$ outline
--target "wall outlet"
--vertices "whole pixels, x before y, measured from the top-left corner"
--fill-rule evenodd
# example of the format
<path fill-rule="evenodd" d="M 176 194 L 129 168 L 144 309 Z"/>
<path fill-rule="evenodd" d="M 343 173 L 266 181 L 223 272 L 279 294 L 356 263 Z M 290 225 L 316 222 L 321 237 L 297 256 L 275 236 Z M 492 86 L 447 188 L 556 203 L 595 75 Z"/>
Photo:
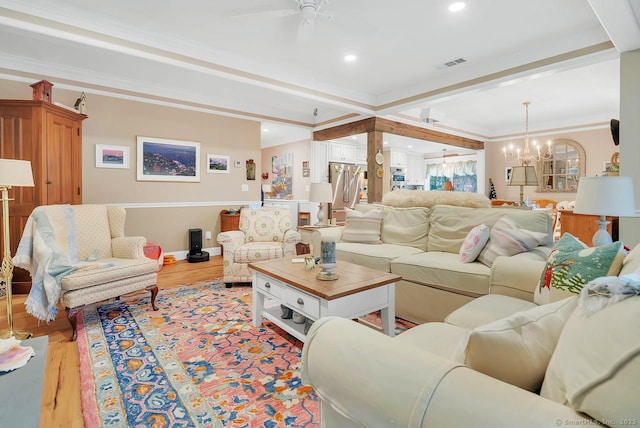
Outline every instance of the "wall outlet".
<path fill-rule="evenodd" d="M 212 235 L 211 231 L 207 231 L 206 230 L 205 235 L 206 240 L 210 240 L 212 239 Z"/>
<path fill-rule="evenodd" d="M 244 192 L 248 192 L 249 188 L 248 184 L 242 184 L 241 190 Z"/>

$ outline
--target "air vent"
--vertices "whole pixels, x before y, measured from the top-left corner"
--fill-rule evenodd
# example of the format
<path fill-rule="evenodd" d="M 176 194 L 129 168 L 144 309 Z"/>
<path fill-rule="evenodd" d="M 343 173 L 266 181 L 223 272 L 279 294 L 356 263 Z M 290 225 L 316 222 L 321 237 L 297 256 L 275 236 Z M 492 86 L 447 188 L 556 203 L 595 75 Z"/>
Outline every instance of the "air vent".
<path fill-rule="evenodd" d="M 463 58 L 459 58 L 444 63 L 437 66 L 435 67 L 438 69 L 443 69 L 455 66 L 466 62 L 467 61 Z"/>

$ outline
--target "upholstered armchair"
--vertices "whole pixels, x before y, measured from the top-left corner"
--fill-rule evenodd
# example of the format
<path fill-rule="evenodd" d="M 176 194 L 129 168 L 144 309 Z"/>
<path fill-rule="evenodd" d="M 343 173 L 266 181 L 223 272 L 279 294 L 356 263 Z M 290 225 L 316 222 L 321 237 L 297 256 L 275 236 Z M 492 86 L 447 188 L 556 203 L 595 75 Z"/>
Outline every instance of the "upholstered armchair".
<path fill-rule="evenodd" d="M 32 289 L 26 303 L 28 312 L 37 318 L 48 322 L 56 317 L 58 301 L 63 304 L 73 329 L 71 342 L 76 340 L 77 314 L 83 306 L 144 289 L 151 291 L 151 306 L 156 310 L 155 300 L 158 292 L 157 283 L 158 262 L 145 257 L 143 249 L 147 239 L 143 237 L 125 237 L 124 230 L 126 211 L 122 207 L 99 205 L 49 205 L 36 208 L 28 220 L 14 261 L 15 265 L 28 270 L 32 278 Z"/>
<path fill-rule="evenodd" d="M 253 209 L 243 208 L 240 213 L 239 230 L 219 233 L 216 240 L 222 247 L 224 281 L 229 288 L 235 282 L 251 282 L 252 275 L 248 268 L 248 263 L 265 260 L 287 257 L 294 257 L 296 244 L 301 240 L 300 234 L 293 229 L 291 214 L 288 208 L 266 209 Z"/>

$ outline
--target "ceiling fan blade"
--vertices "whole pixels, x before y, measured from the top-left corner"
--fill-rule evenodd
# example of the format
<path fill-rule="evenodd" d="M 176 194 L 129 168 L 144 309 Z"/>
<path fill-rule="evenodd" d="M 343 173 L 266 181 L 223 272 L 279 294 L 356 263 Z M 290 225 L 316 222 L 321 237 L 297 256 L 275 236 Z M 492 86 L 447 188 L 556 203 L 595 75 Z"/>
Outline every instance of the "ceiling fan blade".
<path fill-rule="evenodd" d="M 315 19 L 306 19 L 301 21 L 298 28 L 297 39 L 297 43 L 301 45 L 310 43 L 314 39 L 315 35 Z"/>

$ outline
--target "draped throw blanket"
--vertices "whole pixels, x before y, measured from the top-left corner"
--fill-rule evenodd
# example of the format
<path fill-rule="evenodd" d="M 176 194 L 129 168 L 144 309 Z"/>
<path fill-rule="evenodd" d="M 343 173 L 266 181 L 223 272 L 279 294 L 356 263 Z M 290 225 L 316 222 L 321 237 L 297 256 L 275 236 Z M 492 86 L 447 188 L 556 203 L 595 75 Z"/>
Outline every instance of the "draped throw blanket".
<path fill-rule="evenodd" d="M 77 271 L 77 244 L 74 212 L 70 205 L 53 205 L 36 207 L 28 219 L 15 256 L 13 260 L 15 266 L 28 270 L 32 279 L 32 288 L 25 303 L 27 312 L 38 319 L 49 322 L 55 319 L 58 312 L 57 304 L 61 294 L 61 283 L 64 276 Z"/>

